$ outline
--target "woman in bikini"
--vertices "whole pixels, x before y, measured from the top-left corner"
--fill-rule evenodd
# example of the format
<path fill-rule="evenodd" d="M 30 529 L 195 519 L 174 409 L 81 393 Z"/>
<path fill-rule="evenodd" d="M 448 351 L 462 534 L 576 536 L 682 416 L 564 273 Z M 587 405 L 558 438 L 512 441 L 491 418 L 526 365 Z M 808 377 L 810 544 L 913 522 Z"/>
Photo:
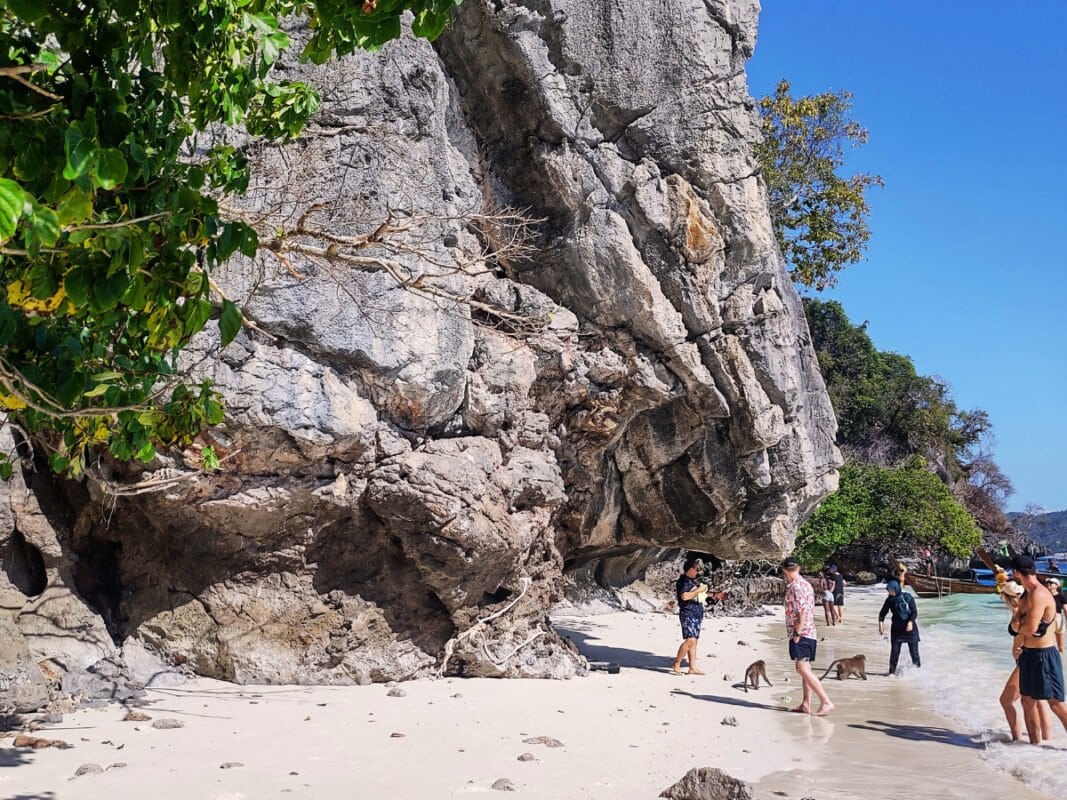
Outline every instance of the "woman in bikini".
<path fill-rule="evenodd" d="M 1000 595 L 1013 614 L 1008 627 L 1009 634 L 1013 637 L 1012 652 L 1016 665 L 1006 682 L 999 699 L 1011 732 L 1011 741 L 1018 741 L 1022 738 L 1023 730 L 1022 719 L 1015 706 L 1020 697 L 1018 658 L 1021 653 L 1024 636 L 1019 628 L 1026 616 L 1024 605 L 1025 592 L 1019 583 L 1009 580 L 1001 588 Z M 1037 702 L 1040 725 L 1040 739 L 1050 739 L 1053 731 L 1052 713 L 1046 701 Z"/>

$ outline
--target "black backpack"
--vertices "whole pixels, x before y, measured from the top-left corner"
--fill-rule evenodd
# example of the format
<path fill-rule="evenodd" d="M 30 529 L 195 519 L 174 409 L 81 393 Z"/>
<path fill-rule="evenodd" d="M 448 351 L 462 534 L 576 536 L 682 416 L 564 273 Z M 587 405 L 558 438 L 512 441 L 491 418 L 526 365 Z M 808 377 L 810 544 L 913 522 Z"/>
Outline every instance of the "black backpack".
<path fill-rule="evenodd" d="M 901 622 L 906 622 L 911 620 L 912 616 L 911 606 L 902 590 L 892 598 L 890 605 L 890 609 L 895 619 Z"/>

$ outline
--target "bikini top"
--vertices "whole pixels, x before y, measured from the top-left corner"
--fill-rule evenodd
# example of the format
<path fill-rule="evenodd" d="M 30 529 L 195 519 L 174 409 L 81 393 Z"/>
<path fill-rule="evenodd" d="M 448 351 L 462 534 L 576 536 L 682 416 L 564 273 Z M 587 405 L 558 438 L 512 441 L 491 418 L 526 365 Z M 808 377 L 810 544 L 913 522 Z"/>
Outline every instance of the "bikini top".
<path fill-rule="evenodd" d="M 1035 638 L 1039 638 L 1045 635 L 1055 620 L 1055 617 L 1049 621 L 1042 620 L 1037 627 L 1033 635 Z M 1011 636 L 1016 636 L 1021 632 L 1013 628 L 1010 620 L 1008 626 L 1008 631 Z M 1024 614 L 1019 617 L 1020 624 L 1027 614 Z"/>

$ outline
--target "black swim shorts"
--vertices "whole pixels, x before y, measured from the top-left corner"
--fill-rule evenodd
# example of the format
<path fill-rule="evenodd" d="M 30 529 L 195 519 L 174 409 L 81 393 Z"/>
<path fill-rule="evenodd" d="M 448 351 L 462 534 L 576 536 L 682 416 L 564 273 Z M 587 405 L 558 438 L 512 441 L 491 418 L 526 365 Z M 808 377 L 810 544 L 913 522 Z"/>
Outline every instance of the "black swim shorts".
<path fill-rule="evenodd" d="M 1023 648 L 1018 661 L 1020 695 L 1037 700 L 1054 700 L 1065 701 L 1064 679 L 1061 656 L 1056 646 L 1041 648 Z"/>
<path fill-rule="evenodd" d="M 839 606 L 844 606 L 844 597 L 843 593 L 841 594 L 834 594 L 834 605 Z"/>
<path fill-rule="evenodd" d="M 791 638 L 789 640 L 789 655 L 791 660 L 812 662 L 815 660 L 817 644 L 816 639 L 812 638 L 801 637 L 798 642 Z"/>

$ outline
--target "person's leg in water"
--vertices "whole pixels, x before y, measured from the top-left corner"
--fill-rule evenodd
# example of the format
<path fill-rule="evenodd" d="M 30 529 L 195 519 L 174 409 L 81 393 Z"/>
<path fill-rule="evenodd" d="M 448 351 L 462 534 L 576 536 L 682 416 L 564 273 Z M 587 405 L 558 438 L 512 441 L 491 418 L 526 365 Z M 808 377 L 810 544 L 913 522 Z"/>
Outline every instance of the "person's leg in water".
<path fill-rule="evenodd" d="M 1050 707 L 1049 701 L 1045 700 L 1036 701 L 1042 741 L 1047 741 L 1051 739 L 1053 735 L 1053 716 Z"/>
<path fill-rule="evenodd" d="M 919 652 L 919 642 L 914 637 L 908 641 L 909 653 L 914 667 L 921 667 L 921 662 Z"/>
<path fill-rule="evenodd" d="M 1055 700 L 1050 700 L 1048 703 L 1049 709 L 1054 716 L 1058 718 L 1067 731 L 1067 705 L 1063 701 Z"/>
<path fill-rule="evenodd" d="M 1041 728 L 1037 706 L 1037 701 L 1022 694 L 1021 699 L 1023 710 L 1023 716 L 1028 738 L 1031 744 L 1040 744 L 1041 740 Z"/>
<path fill-rule="evenodd" d="M 1010 729 L 1012 741 L 1020 740 L 1023 730 L 1019 715 L 1015 707 L 1015 701 L 1019 699 L 1018 668 L 1016 667 L 1012 672 L 1005 684 L 999 699 Z"/>
<path fill-rule="evenodd" d="M 810 697 L 813 692 L 820 700 L 820 708 L 815 712 L 815 716 L 824 716 L 828 714 L 834 709 L 834 705 L 829 699 L 819 679 L 812 671 L 810 661 L 798 660 L 796 664 L 796 671 L 801 677 L 804 689 L 802 706 L 793 710 L 810 713 Z"/>
<path fill-rule="evenodd" d="M 889 661 L 889 675 L 896 675 L 899 657 L 902 644 L 902 640 L 891 635 L 891 649 Z"/>

